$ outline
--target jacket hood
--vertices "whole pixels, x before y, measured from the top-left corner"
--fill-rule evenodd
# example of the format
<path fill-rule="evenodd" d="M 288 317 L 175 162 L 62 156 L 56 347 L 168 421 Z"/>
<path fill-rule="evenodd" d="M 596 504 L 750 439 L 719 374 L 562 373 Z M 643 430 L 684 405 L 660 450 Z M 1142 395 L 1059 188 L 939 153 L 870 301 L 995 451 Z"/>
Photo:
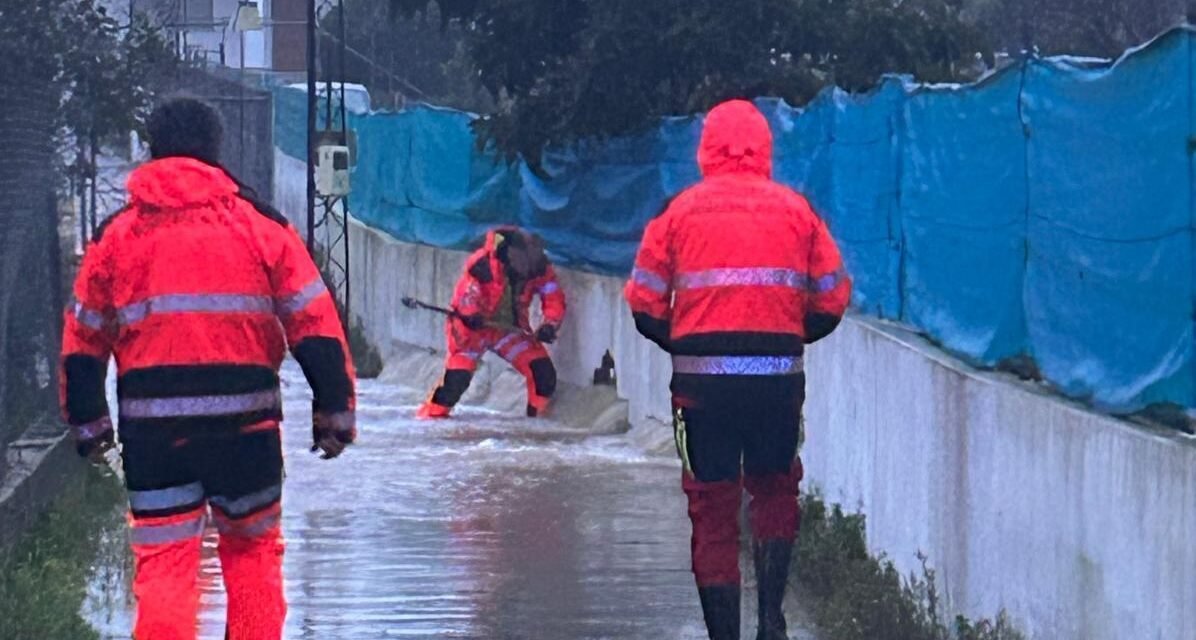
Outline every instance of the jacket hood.
<path fill-rule="evenodd" d="M 545 254 L 541 240 L 536 236 L 518 227 L 506 225 L 494 228 L 487 233 L 484 248 L 488 255 L 494 268 L 504 273 L 506 269 L 501 249 L 503 240 L 518 235 L 533 256 L 532 272 L 528 276 L 533 278 L 541 276 L 545 273 L 548 265 L 548 260 Z"/>
<path fill-rule="evenodd" d="M 710 111 L 706 118 L 698 153 L 698 163 L 703 175 L 709 177 L 725 174 L 753 174 L 771 178 L 772 166 L 772 135 L 767 121 L 761 112 L 750 102 L 743 100 L 734 100 L 720 104 Z"/>
<path fill-rule="evenodd" d="M 514 235 L 524 233 L 518 227 L 510 226 L 502 226 L 491 229 L 487 232 L 484 245 L 485 250 L 492 255 L 496 254 L 500 244 L 500 238 L 505 238 Z"/>
<path fill-rule="evenodd" d="M 131 203 L 144 205 L 154 208 L 185 208 L 209 203 L 238 193 L 239 187 L 222 168 L 189 158 L 171 157 L 151 161 L 133 171 L 127 183 Z"/>

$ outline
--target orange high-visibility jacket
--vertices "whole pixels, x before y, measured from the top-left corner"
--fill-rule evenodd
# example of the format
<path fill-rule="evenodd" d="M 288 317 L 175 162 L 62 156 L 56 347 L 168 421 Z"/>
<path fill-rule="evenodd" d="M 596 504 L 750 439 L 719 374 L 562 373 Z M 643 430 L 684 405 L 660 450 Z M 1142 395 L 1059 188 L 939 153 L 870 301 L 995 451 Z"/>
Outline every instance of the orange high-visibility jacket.
<path fill-rule="evenodd" d="M 641 332 L 674 354 L 674 368 L 680 373 L 785 373 L 799 366 L 805 344 L 824 338 L 838 325 L 850 300 L 852 286 L 835 243 L 826 227 L 801 195 L 771 180 L 772 137 L 765 117 L 749 102 L 733 101 L 716 107 L 707 117 L 698 156 L 704 180 L 677 196 L 662 215 L 648 224 L 625 295 Z M 750 356 L 738 360 L 711 356 Z"/>
<path fill-rule="evenodd" d="M 278 212 L 258 202 L 220 168 L 187 158 L 168 158 L 144 164 L 128 178 L 129 206 L 109 220 L 86 254 L 74 288 L 74 303 L 66 313 L 61 380 L 62 407 L 67 421 L 85 434 L 109 420 L 103 385 L 108 357 L 114 354 L 119 373 L 118 390 L 122 436 L 164 426 L 189 426 L 248 430 L 276 426 L 282 416 L 278 369 L 289 346 L 313 386 L 314 408 L 339 429 L 352 429 L 355 401 L 353 367 L 335 304 L 298 234 Z"/>
<path fill-rule="evenodd" d="M 499 314 L 505 291 L 509 285 L 506 269 L 499 256 L 500 239 L 514 234 L 523 234 L 522 230 L 512 227 L 501 227 L 488 232 L 484 246 L 466 261 L 465 271 L 456 285 L 452 305 L 455 310 L 464 316 L 479 315 L 489 320 Z M 553 266 L 546 261 L 541 271 L 532 275 L 508 301 L 513 307 L 510 312 L 518 327 L 527 333 L 532 330 L 529 320 L 529 309 L 535 297 L 540 295 L 544 322 L 559 328 L 566 315 L 566 300 L 557 280 Z"/>

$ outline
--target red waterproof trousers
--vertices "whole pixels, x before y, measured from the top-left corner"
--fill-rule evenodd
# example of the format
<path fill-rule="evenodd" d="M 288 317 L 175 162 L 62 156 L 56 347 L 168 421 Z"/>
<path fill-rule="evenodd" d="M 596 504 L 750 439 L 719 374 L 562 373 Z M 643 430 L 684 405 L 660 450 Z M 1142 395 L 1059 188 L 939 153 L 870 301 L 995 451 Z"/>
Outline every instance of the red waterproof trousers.
<path fill-rule="evenodd" d="M 519 331 L 489 328 L 473 331 L 466 328 L 457 321 L 450 321 L 447 332 L 449 352 L 444 377 L 422 410 L 424 417 L 443 417 L 448 415 L 468 388 L 481 357 L 487 352 L 494 353 L 513 366 L 527 380 L 529 416 L 543 415 L 549 406 L 556 387 L 556 373 L 546 348 L 532 336 Z"/>

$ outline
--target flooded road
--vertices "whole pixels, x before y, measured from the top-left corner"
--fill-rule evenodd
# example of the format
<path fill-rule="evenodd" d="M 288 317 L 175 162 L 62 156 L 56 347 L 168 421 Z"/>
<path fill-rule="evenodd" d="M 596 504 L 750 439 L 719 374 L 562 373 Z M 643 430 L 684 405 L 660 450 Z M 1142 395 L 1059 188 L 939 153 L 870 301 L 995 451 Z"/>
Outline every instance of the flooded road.
<path fill-rule="evenodd" d="M 679 465 L 672 460 L 636 452 L 618 436 L 587 437 L 563 425 L 466 409 L 450 422 L 421 422 L 410 419 L 423 393 L 376 381 L 361 381 L 359 405 L 360 444 L 336 461 L 322 461 L 310 453 L 310 396 L 296 365 L 285 368 L 287 479 L 283 505 L 287 551 L 288 639 L 450 638 L 559 640 L 612 638 L 697 639 L 706 637 L 688 563 L 689 527 L 679 483 Z M 93 583 L 89 617 L 106 638 L 127 638 L 131 624 L 130 604 L 117 571 L 101 566 Z M 222 640 L 223 595 L 212 539 L 208 540 L 203 582 L 205 588 L 201 639 Z M 796 630 L 791 637 L 810 638 Z"/>

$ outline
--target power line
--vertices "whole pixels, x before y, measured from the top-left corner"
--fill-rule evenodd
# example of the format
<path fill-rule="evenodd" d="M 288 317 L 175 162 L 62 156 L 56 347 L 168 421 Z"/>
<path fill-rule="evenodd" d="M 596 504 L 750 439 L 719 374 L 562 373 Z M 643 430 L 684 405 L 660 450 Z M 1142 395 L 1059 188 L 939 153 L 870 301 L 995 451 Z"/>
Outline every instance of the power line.
<path fill-rule="evenodd" d="M 395 74 L 389 69 L 381 65 L 375 61 L 368 55 L 361 52 L 349 45 L 338 37 L 320 26 L 319 31 L 333 40 L 344 49 L 383 74 L 405 86 L 422 99 L 427 100 L 431 100 L 430 95 L 419 88 L 408 80 Z"/>

